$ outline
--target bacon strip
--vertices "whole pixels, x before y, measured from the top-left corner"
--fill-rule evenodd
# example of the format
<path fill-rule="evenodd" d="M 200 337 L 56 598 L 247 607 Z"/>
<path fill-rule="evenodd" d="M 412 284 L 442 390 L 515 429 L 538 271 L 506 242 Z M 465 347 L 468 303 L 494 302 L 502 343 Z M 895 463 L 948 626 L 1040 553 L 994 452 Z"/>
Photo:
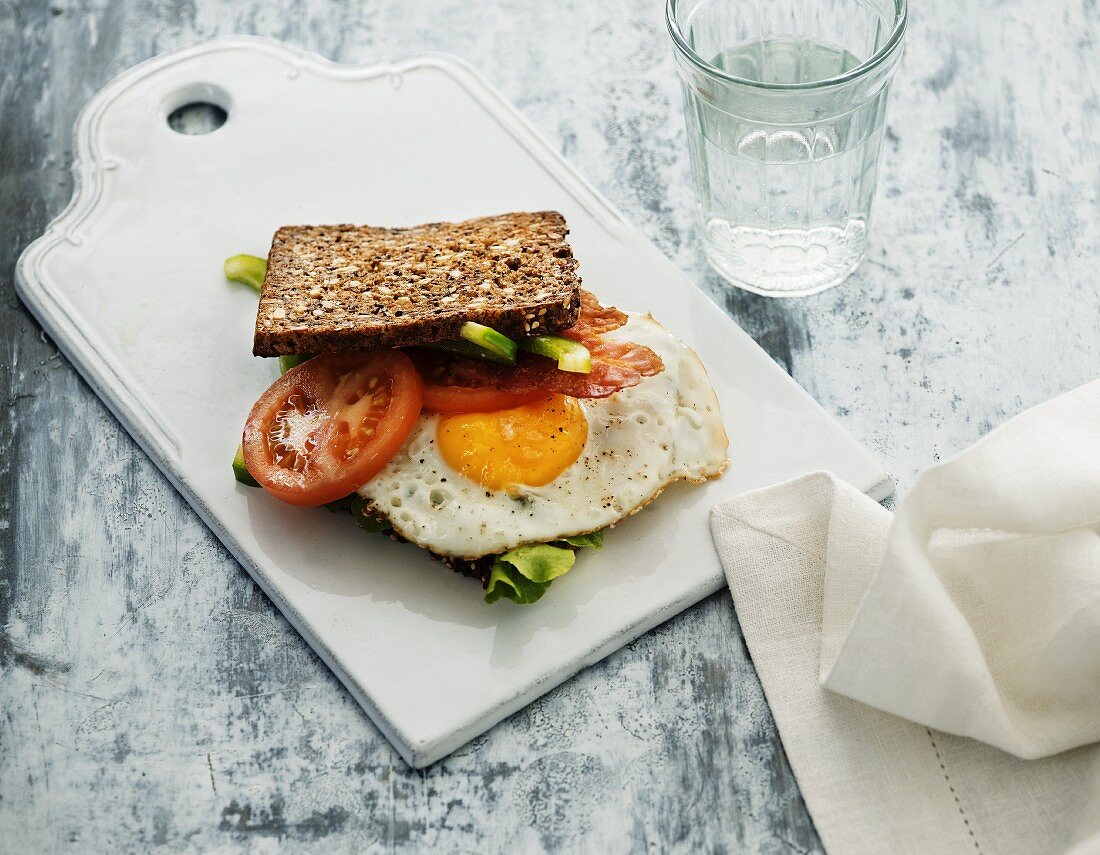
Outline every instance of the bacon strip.
<path fill-rule="evenodd" d="M 604 334 L 619 328 L 626 324 L 628 316 L 616 308 L 602 306 L 594 295 L 581 289 L 581 311 L 577 322 L 570 328 L 561 332 L 560 335 L 581 342 Z"/>
<path fill-rule="evenodd" d="M 582 398 L 601 398 L 610 396 L 621 389 L 635 385 L 642 380 L 642 374 L 629 365 L 616 362 L 593 360 L 592 371 L 586 375 L 559 371 L 552 360 L 526 352 L 519 353 L 514 368 L 434 351 L 410 350 L 409 353 L 427 385 L 467 388 L 493 387 L 505 392 L 523 393 L 536 390 Z"/>
<path fill-rule="evenodd" d="M 581 290 L 581 312 L 576 325 L 560 333 L 586 346 L 592 358 L 592 372 L 588 375 L 570 375 L 574 377 L 589 378 L 589 386 L 605 388 L 617 386 L 610 394 L 619 389 L 637 385 L 643 377 L 660 373 L 664 367 L 661 358 L 649 348 L 632 342 L 607 339 L 603 335 L 626 324 L 628 316 L 616 308 L 602 306 L 593 294 Z M 560 389 L 556 390 L 577 397 L 605 397 L 605 394 L 578 394 Z"/>
<path fill-rule="evenodd" d="M 593 357 L 591 373 L 581 374 L 561 371 L 549 360 L 541 360 L 550 368 L 544 371 L 544 386 L 550 391 L 578 398 L 605 398 L 622 389 L 637 385 L 642 380 L 642 375 L 628 365 L 613 361 L 602 361 Z"/>
<path fill-rule="evenodd" d="M 660 373 L 665 368 L 659 356 L 649 348 L 632 342 L 604 339 L 603 334 L 623 326 L 627 320 L 626 314 L 612 307 L 603 307 L 592 294 L 581 291 L 582 308 L 577 324 L 558 334 L 584 344 L 592 356 L 592 370 L 587 375 L 560 371 L 552 360 L 525 351 L 518 353 L 516 366 L 502 366 L 473 359 L 433 351 L 411 350 L 410 355 L 426 382 L 434 385 L 467 388 L 493 387 L 508 392 L 525 392 L 538 389 L 579 398 L 605 398 L 622 389 L 637 385 L 645 377 Z"/>

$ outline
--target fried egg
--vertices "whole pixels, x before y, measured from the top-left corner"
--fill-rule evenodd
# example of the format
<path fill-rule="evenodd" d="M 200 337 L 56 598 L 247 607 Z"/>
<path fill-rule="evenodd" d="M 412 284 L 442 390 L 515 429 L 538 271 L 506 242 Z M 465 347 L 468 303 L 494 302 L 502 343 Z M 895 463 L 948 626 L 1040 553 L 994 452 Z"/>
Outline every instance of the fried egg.
<path fill-rule="evenodd" d="M 605 399 L 578 399 L 557 395 L 509 410 L 475 414 L 422 414 L 405 445 L 381 472 L 359 490 L 372 511 L 387 518 L 398 535 L 437 554 L 466 560 L 499 553 L 524 544 L 543 543 L 608 527 L 644 507 L 674 480 L 701 482 L 720 475 L 726 464 L 728 443 L 714 390 L 697 355 L 647 315 L 631 315 L 627 324 L 606 337 L 644 344 L 661 356 L 665 370 Z"/>

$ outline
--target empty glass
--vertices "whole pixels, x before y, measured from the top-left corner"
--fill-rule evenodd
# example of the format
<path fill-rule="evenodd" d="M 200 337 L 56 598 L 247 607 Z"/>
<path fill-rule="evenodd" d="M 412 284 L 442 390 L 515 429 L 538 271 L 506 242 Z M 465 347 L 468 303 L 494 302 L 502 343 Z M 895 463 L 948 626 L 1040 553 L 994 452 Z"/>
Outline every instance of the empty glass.
<path fill-rule="evenodd" d="M 883 133 L 889 84 L 900 57 L 906 19 L 906 0 L 667 0 L 667 21 L 681 79 L 691 159 L 708 261 L 733 284 L 763 295 L 806 295 L 839 284 L 857 267 L 864 255 Z"/>

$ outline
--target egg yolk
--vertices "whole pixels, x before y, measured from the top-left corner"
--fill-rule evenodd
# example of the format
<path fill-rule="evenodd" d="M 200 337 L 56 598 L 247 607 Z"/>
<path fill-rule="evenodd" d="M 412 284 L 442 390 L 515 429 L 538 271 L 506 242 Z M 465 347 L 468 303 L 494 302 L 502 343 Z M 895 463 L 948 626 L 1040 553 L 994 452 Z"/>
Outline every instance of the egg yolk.
<path fill-rule="evenodd" d="M 438 447 L 443 458 L 451 467 L 490 490 L 501 490 L 518 484 L 537 486 L 546 485 L 579 458 L 587 439 L 588 427 L 583 410 L 575 398 L 552 394 L 545 399 L 514 408 L 485 413 L 454 414 L 441 417 L 437 430 Z"/>

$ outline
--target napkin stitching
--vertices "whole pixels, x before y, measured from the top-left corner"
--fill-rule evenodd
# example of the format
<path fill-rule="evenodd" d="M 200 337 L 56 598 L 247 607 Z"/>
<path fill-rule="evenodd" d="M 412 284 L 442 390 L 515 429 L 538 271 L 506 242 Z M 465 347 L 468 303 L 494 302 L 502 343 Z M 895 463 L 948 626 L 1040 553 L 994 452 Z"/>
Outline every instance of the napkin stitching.
<path fill-rule="evenodd" d="M 926 731 L 948 788 L 951 793 L 964 824 L 977 852 L 981 854 L 982 850 L 955 788 L 952 783 L 943 758 L 936 743 L 931 729 L 926 727 Z"/>

